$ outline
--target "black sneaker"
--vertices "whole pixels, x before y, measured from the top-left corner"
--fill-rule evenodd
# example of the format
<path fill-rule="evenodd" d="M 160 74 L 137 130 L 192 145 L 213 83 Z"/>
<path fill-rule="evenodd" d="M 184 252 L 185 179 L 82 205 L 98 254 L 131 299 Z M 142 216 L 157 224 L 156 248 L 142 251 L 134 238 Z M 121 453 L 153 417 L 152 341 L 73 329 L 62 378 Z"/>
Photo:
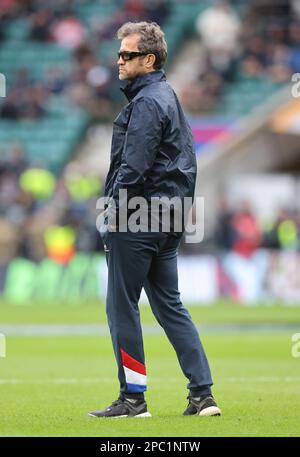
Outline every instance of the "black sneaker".
<path fill-rule="evenodd" d="M 221 416 L 221 411 L 217 404 L 212 396 L 198 397 L 193 397 L 189 395 L 187 398 L 189 400 L 189 404 L 183 414 L 184 415 L 189 415 L 210 416 Z"/>
<path fill-rule="evenodd" d="M 118 400 L 114 401 L 110 406 L 103 410 L 94 411 L 88 413 L 89 416 L 96 417 L 113 417 L 117 418 L 134 417 L 151 417 L 151 414 L 147 410 L 147 405 L 144 400 L 132 399 L 120 396 Z"/>

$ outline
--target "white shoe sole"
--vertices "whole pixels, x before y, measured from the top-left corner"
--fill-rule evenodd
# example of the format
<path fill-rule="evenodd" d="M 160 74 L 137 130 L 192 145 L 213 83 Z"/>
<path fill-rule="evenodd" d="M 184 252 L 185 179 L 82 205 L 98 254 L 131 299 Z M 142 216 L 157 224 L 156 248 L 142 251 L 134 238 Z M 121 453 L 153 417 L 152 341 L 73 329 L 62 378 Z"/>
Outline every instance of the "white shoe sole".
<path fill-rule="evenodd" d="M 201 412 L 200 410 L 199 416 L 212 416 L 221 415 L 221 411 L 218 407 L 214 406 L 213 406 L 205 408 Z"/>
<path fill-rule="evenodd" d="M 126 415 L 111 417 L 115 419 L 122 418 L 141 418 L 152 417 L 150 413 L 148 412 L 144 412 L 146 413 L 143 413 L 133 416 Z"/>
<path fill-rule="evenodd" d="M 152 417 L 151 413 L 150 412 L 146 412 L 135 416 L 133 417 L 138 417 L 143 418 L 148 417 Z"/>
<path fill-rule="evenodd" d="M 153 416 L 149 413 L 151 412 L 146 412 L 133 416 L 123 415 L 119 416 L 115 416 L 107 417 L 110 418 L 116 419 L 123 418 L 131 417 L 134 418 L 142 418 L 151 417 Z M 89 413 L 88 412 L 88 416 L 92 417 L 96 417 L 99 418 L 99 416 Z M 101 416 L 104 418 L 108 418 L 106 417 L 108 416 Z"/>

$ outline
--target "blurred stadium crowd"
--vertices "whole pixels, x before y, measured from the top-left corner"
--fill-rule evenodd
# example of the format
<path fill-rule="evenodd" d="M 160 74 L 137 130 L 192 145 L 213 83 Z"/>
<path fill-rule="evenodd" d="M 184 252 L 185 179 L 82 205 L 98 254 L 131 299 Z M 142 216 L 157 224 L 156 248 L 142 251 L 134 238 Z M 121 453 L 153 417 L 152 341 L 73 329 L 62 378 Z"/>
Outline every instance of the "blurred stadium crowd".
<path fill-rule="evenodd" d="M 57 178 L 52 172 L 41 167 L 33 167 L 28 164 L 19 145 L 14 145 L 11 150 L 8 160 L 0 164 L 1 183 L 0 192 L 0 208 L 1 212 L 0 225 L 0 260 L 2 264 L 18 256 L 38 261 L 47 256 L 61 263 L 67 263 L 77 251 L 86 252 L 92 252 L 102 250 L 102 245 L 95 225 L 96 215 L 96 202 L 101 192 L 101 182 L 99 177 L 86 172 L 83 165 L 74 161 L 69 163 L 61 176 Z"/>
<path fill-rule="evenodd" d="M 54 94 L 62 95 L 67 93 L 73 102 L 89 111 L 96 117 L 105 118 L 112 116 L 112 99 L 110 95 L 110 88 L 114 80 L 116 60 L 116 56 L 112 55 L 105 63 L 101 62 L 97 54 L 104 40 L 113 39 L 117 30 L 126 20 L 153 20 L 159 22 L 162 26 L 169 11 L 168 1 L 162 0 L 130 0 L 113 2 L 116 8 L 115 12 L 105 20 L 97 16 L 91 20 L 89 30 L 74 7 L 90 3 L 84 0 L 54 0 L 48 3 L 40 0 L 0 0 L 0 39 L 4 45 L 7 30 L 13 22 L 20 18 L 26 21 L 27 35 L 27 40 L 42 43 L 54 43 L 72 52 L 72 67 L 70 72 L 66 72 L 61 66 L 50 67 L 44 74 L 42 79 L 35 80 L 30 73 L 30 68 L 20 68 L 16 73 L 1 111 L 1 117 L 8 119 L 35 119 L 44 115 L 46 111 L 46 102 L 48 97 Z M 108 5 L 110 2 L 101 2 Z"/>
<path fill-rule="evenodd" d="M 115 54 L 109 54 L 106 59 L 101 59 L 98 52 L 102 45 L 113 38 L 118 27 L 127 20 L 154 20 L 163 27 L 171 14 L 176 0 L 122 0 L 95 2 L 112 11 L 104 19 L 99 16 L 92 17 L 88 27 L 78 12 L 81 8 L 91 4 L 90 0 L 53 0 L 49 2 L 38 0 L 0 0 L 0 51 L 6 47 L 15 24 L 26 29 L 25 49 L 27 43 L 54 44 L 71 52 L 71 64 L 50 65 L 40 77 L 31 74 L 31 67 L 21 64 L 7 83 L 7 95 L 0 105 L 0 122 L 6 121 L 9 129 L 15 123 L 25 131 L 32 127 L 39 131 L 39 120 L 49 116 L 49 102 L 55 99 L 64 120 L 71 116 L 73 105 L 89 115 L 89 122 L 111 121 L 119 105 L 112 90 L 118 85 Z M 27 153 L 26 146 L 16 134 L 15 141 L 0 144 L 0 260 L 2 264 L 17 256 L 39 261 L 47 255 L 64 264 L 77 252 L 95 252 L 103 248 L 95 227 L 96 211 L 96 200 L 101 196 L 102 184 L 97 170 L 87 170 L 84 164 L 69 157 L 60 171 L 47 166 L 40 156 L 32 158 Z M 208 7 L 195 18 L 195 29 L 201 37 L 201 45 L 205 51 L 204 65 L 194 83 L 182 91 L 181 98 L 188 113 L 213 112 L 221 102 L 226 85 L 233 86 L 242 76 L 252 79 L 263 77 L 275 83 L 288 82 L 292 73 L 300 71 L 300 2 L 284 0 L 263 5 L 258 1 L 233 0 L 233 1 L 204 2 Z M 258 247 L 300 249 L 300 215 L 281 211 L 271 228 L 261 227 L 248 207 L 236 212 L 224 208 L 220 211 L 219 228 L 213 242 L 223 249 L 232 249 L 249 256 Z M 59 132 L 55 126 L 51 134 L 54 141 Z M 50 138 L 42 137 L 43 147 L 47 146 Z M 64 112 L 65 99 L 70 110 Z M 185 3 L 200 3 L 189 0 Z"/>
<path fill-rule="evenodd" d="M 34 0 L 0 0 L 0 47 L 5 47 L 7 33 L 15 23 L 26 28 L 26 42 L 53 43 L 70 51 L 72 58 L 70 71 L 65 71 L 64 66 L 55 64 L 46 70 L 41 78 L 33 77 L 29 64 L 18 68 L 8 86 L 7 96 L 0 107 L 0 118 L 11 121 L 34 121 L 47 116 L 47 103 L 51 97 L 67 97 L 68 102 L 88 112 L 92 118 L 111 120 L 114 113 L 113 102 L 110 92 L 111 86 L 114 82 L 116 55 L 111 55 L 104 65 L 96 54 L 103 40 L 113 38 L 120 25 L 128 20 L 154 20 L 162 25 L 169 12 L 169 3 L 163 0 L 149 1 L 126 0 L 114 2 L 115 12 L 109 15 L 105 20 L 100 16 L 92 18 L 89 29 L 74 8 L 92 3 L 88 1 L 56 0 L 49 2 Z M 95 210 L 97 198 L 101 195 L 102 183 L 97 172 L 86 171 L 84 165 L 75 161 L 68 163 L 59 178 L 38 159 L 31 161 L 26 159 L 26 149 L 22 143 L 17 142 L 7 146 L 0 145 L 1 154 L 0 161 L 0 239 L 1 263 L 5 263 L 18 255 L 35 261 L 47 256 L 63 263 L 68 261 L 76 251 L 91 252 L 103 249 L 95 226 L 96 214 Z M 93 2 L 103 4 L 109 8 L 111 2 Z"/>
<path fill-rule="evenodd" d="M 231 1 L 215 1 L 214 3 L 197 17 L 195 27 L 198 34 L 201 38 L 204 50 L 204 58 L 194 83 L 186 87 L 182 94 L 182 98 L 187 110 L 196 113 L 214 111 L 223 101 L 224 89 L 227 84 L 234 84 L 243 79 L 254 80 L 265 79 L 275 84 L 285 83 L 290 81 L 292 74 L 300 71 L 300 5 L 298 0 L 260 1 L 243 2 Z"/>
<path fill-rule="evenodd" d="M 215 237 L 217 243 L 216 244 L 221 251 L 231 250 L 244 257 L 250 257 L 258 248 L 273 249 L 282 249 L 296 252 L 300 250 L 300 212 L 298 211 L 282 208 L 278 212 L 272 221 L 268 221 L 265 225 L 258 221 L 251 209 L 249 203 L 244 201 L 239 209 L 231 210 L 227 202 L 223 201 L 220 209 Z"/>

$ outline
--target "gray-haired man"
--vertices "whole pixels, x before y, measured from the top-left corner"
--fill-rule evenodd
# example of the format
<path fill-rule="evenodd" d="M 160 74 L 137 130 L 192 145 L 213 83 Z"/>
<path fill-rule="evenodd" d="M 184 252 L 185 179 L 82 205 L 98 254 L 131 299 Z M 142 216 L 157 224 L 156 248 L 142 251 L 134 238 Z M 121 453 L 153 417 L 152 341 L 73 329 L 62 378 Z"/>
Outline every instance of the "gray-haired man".
<path fill-rule="evenodd" d="M 121 396 L 106 409 L 89 413 L 96 417 L 150 417 L 144 397 L 147 386 L 145 361 L 138 303 L 143 286 L 154 314 L 174 348 L 184 375 L 188 378 L 189 404 L 183 415 L 199 415 L 203 416 L 220 415 L 220 411 L 211 394 L 212 381 L 208 362 L 197 331 L 188 312 L 181 303 L 178 287 L 177 264 L 177 251 L 184 228 L 176 232 L 173 224 L 168 232 L 161 229 L 157 231 L 142 230 L 137 232 L 121 230 L 118 222 L 113 228 L 109 216 L 106 229 L 102 234 L 106 252 L 108 269 L 107 315 L 118 369 Z M 121 47 L 118 54 L 119 78 L 129 82 L 123 90 L 129 102 L 114 121 L 110 168 L 106 179 L 105 194 L 114 202 L 116 213 L 120 215 L 121 207 L 134 197 L 143 197 L 148 202 L 156 198 L 193 198 L 196 178 L 196 163 L 192 135 L 175 93 L 167 82 L 162 67 L 167 57 L 167 47 L 162 30 L 156 23 L 125 23 L 118 31 Z M 127 191 L 127 202 L 119 199 L 120 191 Z"/>

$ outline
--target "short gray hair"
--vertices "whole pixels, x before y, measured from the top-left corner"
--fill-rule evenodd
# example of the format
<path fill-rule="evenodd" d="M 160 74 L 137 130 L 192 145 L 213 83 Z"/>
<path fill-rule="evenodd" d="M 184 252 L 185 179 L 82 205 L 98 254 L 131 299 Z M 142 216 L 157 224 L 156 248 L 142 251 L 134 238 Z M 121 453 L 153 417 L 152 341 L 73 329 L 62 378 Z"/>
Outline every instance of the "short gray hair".
<path fill-rule="evenodd" d="M 117 32 L 117 38 L 121 40 L 126 37 L 137 33 L 140 37 L 138 44 L 138 50 L 141 52 L 145 52 L 154 54 L 156 58 L 155 60 L 154 67 L 156 69 L 161 69 L 163 66 L 167 58 L 167 44 L 165 40 L 165 36 L 163 32 L 158 24 L 154 22 L 148 22 L 145 21 L 141 22 L 128 22 L 122 25 Z"/>

